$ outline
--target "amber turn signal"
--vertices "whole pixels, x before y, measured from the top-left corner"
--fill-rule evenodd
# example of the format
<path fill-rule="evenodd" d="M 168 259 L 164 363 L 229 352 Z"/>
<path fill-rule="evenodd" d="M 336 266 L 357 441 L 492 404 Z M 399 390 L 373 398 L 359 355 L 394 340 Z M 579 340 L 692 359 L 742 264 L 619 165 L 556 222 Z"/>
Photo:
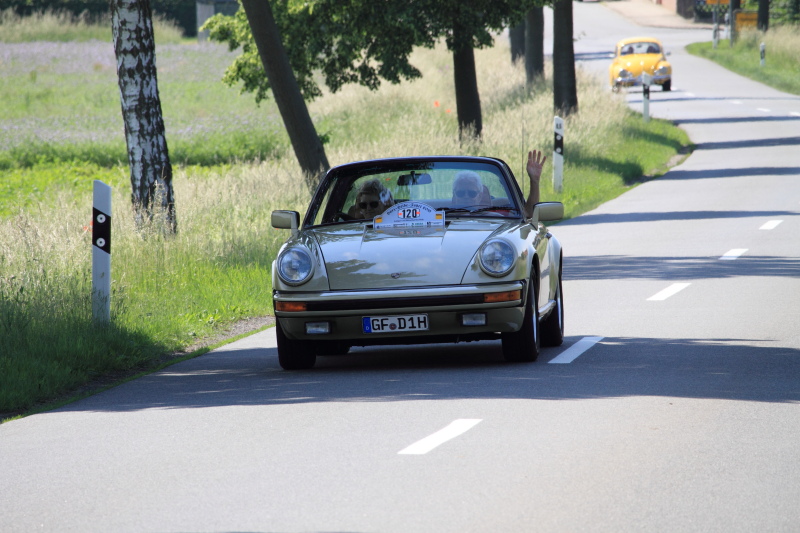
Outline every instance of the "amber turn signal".
<path fill-rule="evenodd" d="M 521 290 L 515 290 L 506 292 L 490 293 L 484 294 L 484 303 L 492 303 L 512 301 L 521 300 Z"/>
<path fill-rule="evenodd" d="M 305 302 L 279 301 L 275 303 L 275 307 L 276 311 L 289 312 L 307 311 L 307 306 Z"/>

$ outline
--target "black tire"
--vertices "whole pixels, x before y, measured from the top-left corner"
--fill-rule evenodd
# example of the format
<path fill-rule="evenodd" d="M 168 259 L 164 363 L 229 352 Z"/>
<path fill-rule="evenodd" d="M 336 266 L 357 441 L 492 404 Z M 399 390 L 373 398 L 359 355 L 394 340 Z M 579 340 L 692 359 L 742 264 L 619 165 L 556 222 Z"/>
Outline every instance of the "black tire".
<path fill-rule="evenodd" d="M 662 91 L 667 92 L 667 91 L 671 91 L 671 80 L 668 80 L 662 84 Z"/>
<path fill-rule="evenodd" d="M 303 370 L 312 368 L 316 361 L 316 355 L 314 349 L 314 342 L 308 341 L 289 339 L 284 333 L 280 324 L 280 320 L 276 321 L 276 333 L 279 364 L 284 370 Z"/>
<path fill-rule="evenodd" d="M 538 285 L 536 281 L 539 275 L 535 275 L 530 284 L 525 309 L 523 324 L 520 330 L 516 332 L 503 333 L 501 337 L 503 354 L 507 362 L 532 362 L 537 360 L 541 345 L 538 306 Z"/>
<path fill-rule="evenodd" d="M 559 346 L 563 343 L 564 333 L 564 310 L 562 280 L 562 271 L 563 265 L 559 263 L 557 290 L 555 300 L 556 304 L 556 308 L 552 310 L 548 316 L 541 324 L 541 342 L 543 346 Z"/>

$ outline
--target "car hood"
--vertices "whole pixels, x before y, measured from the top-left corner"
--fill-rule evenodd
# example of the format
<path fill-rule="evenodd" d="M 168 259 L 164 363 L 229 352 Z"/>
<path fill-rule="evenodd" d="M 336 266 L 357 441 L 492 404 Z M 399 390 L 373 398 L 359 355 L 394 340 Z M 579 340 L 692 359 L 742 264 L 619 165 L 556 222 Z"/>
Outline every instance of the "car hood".
<path fill-rule="evenodd" d="M 310 231 L 323 256 L 331 290 L 367 289 L 389 287 L 410 287 L 459 284 L 480 246 L 489 236 L 508 227 L 511 222 L 493 219 L 464 219 L 450 220 L 445 228 L 407 229 L 392 229 L 374 230 L 371 225 L 348 224 L 315 228 Z"/>

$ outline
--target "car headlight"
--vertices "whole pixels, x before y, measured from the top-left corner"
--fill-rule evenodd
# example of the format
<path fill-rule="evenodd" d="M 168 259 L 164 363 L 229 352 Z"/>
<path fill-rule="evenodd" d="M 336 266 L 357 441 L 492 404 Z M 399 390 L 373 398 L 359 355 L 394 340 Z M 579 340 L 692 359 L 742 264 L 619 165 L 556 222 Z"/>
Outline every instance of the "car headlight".
<path fill-rule="evenodd" d="M 298 247 L 291 247 L 282 252 L 278 258 L 277 267 L 278 274 L 282 281 L 293 286 L 300 285 L 308 281 L 312 276 L 314 269 L 314 264 L 310 254 L 306 249 Z"/>
<path fill-rule="evenodd" d="M 620 69 L 618 77 L 621 78 L 628 78 L 632 77 L 632 73 L 625 69 Z"/>
<path fill-rule="evenodd" d="M 505 240 L 499 239 L 492 239 L 483 244 L 479 252 L 479 262 L 483 271 L 492 276 L 499 277 L 503 276 L 509 273 L 515 265 L 516 257 L 516 252 L 513 246 Z"/>
<path fill-rule="evenodd" d="M 665 66 L 662 66 L 655 70 L 655 74 L 658 75 L 665 75 L 669 74 L 669 68 Z"/>

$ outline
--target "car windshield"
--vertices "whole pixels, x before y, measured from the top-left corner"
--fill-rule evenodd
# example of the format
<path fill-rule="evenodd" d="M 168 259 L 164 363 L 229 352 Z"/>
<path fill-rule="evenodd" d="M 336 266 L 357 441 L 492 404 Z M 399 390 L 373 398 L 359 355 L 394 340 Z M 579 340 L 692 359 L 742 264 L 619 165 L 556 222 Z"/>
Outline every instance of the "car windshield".
<path fill-rule="evenodd" d="M 500 167 L 490 163 L 454 161 L 419 162 L 395 161 L 391 162 L 376 162 L 373 167 L 367 164 L 341 167 L 332 171 L 323 182 L 325 189 L 317 192 L 306 219 L 314 225 L 337 223 L 358 220 L 371 222 L 374 217 L 383 213 L 392 206 L 405 201 L 421 202 L 446 213 L 448 217 L 457 216 L 521 217 L 521 213 Z"/>
<path fill-rule="evenodd" d="M 654 42 L 636 42 L 632 43 L 628 43 L 622 46 L 620 50 L 620 55 L 639 54 L 656 54 L 661 53 L 660 46 Z"/>

